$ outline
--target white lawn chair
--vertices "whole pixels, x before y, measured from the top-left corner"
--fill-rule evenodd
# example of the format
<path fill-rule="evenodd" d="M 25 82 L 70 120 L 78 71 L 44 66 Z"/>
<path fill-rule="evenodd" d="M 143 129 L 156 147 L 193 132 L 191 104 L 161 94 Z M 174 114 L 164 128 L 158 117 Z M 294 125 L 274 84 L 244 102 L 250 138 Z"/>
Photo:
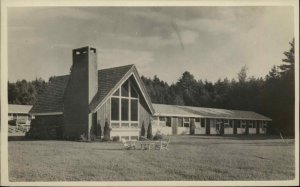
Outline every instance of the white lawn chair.
<path fill-rule="evenodd" d="M 134 148 L 135 150 L 135 144 L 131 144 L 133 143 L 122 138 L 121 141 L 126 149 L 130 149 Z"/>
<path fill-rule="evenodd" d="M 159 141 L 161 142 L 155 145 L 155 149 L 164 150 L 168 150 L 168 146 L 170 142 L 170 138 L 169 137 L 168 141 Z"/>

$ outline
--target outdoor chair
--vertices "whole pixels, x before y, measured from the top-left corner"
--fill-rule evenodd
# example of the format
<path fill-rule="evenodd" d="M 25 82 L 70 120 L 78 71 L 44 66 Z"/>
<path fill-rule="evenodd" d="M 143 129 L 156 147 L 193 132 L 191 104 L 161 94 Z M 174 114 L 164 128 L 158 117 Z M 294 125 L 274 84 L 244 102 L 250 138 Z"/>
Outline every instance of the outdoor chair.
<path fill-rule="evenodd" d="M 135 150 L 135 145 L 132 145 L 131 142 L 127 141 L 126 140 L 122 138 L 121 141 L 126 149 L 130 149 L 134 148 Z"/>
<path fill-rule="evenodd" d="M 168 141 L 161 141 L 157 144 L 155 145 L 155 149 L 164 150 L 168 150 L 168 146 L 170 142 L 170 138 L 169 137 Z"/>

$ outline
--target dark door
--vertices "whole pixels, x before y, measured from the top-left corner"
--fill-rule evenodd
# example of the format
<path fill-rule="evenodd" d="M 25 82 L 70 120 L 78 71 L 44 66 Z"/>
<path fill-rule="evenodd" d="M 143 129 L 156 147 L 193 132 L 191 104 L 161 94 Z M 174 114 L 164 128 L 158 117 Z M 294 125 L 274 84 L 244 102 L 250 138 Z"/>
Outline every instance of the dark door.
<path fill-rule="evenodd" d="M 210 119 L 206 118 L 205 121 L 206 119 L 206 134 L 209 135 L 210 133 Z"/>
<path fill-rule="evenodd" d="M 232 123 L 233 121 L 233 134 L 237 134 L 237 120 L 233 120 Z"/>
<path fill-rule="evenodd" d="M 260 133 L 259 129 L 260 125 L 260 121 L 256 121 L 256 133 L 259 134 Z"/>
<path fill-rule="evenodd" d="M 246 120 L 246 129 L 245 133 L 248 134 L 249 134 L 249 122 L 250 121 Z"/>

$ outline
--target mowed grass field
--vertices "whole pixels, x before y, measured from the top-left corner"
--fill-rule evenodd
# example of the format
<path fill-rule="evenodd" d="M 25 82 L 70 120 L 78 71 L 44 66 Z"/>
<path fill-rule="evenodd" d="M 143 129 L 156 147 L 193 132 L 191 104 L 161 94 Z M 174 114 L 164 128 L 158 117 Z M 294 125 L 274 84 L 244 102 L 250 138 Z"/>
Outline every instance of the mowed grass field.
<path fill-rule="evenodd" d="M 294 141 L 292 140 L 287 144 L 277 137 L 251 136 L 233 136 L 229 137 L 211 136 L 172 136 L 168 151 L 161 151 L 124 150 L 123 144 L 114 142 L 95 142 L 89 143 L 81 142 L 59 141 L 9 141 L 9 173 L 10 181 L 117 181 L 128 181 L 135 180 L 139 181 L 152 180 L 161 180 L 165 181 L 174 180 L 279 180 L 289 180 L 294 178 L 294 164 L 295 160 L 294 155 Z"/>

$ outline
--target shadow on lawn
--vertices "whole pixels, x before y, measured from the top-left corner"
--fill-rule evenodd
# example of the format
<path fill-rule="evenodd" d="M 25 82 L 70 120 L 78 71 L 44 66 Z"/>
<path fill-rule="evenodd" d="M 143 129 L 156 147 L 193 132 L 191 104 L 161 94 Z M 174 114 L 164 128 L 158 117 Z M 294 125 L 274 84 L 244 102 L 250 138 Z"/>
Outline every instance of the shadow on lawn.
<path fill-rule="evenodd" d="M 241 134 L 239 135 L 205 135 L 186 135 L 185 137 L 197 139 L 218 139 L 235 140 L 278 140 L 282 138 L 278 135 L 245 135 Z"/>

